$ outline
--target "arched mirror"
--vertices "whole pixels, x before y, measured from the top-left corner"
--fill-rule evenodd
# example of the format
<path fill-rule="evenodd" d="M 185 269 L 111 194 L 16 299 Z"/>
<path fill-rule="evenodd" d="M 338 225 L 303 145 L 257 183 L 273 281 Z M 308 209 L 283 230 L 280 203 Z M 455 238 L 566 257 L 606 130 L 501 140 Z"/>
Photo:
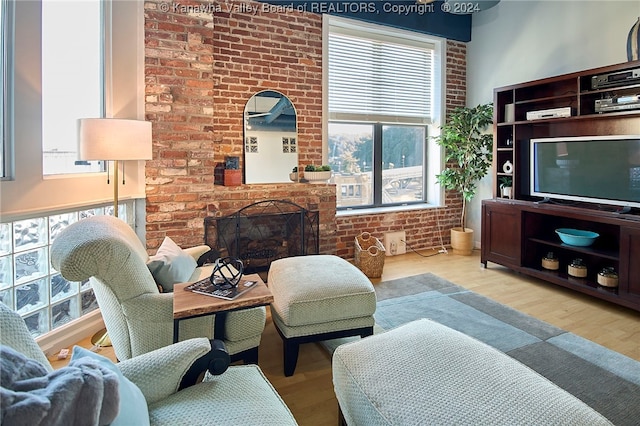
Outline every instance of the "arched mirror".
<path fill-rule="evenodd" d="M 297 122 L 295 109 L 289 98 L 277 91 L 266 90 L 254 94 L 247 102 L 244 112 L 244 141 L 245 184 L 291 182 L 288 175 L 298 163 L 298 153 Z"/>

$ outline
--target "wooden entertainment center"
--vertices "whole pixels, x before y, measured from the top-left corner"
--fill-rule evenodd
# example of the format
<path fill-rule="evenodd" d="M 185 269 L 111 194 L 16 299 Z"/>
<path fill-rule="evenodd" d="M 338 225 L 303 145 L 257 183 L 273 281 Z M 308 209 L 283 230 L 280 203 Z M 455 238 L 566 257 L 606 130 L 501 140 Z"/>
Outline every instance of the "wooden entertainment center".
<path fill-rule="evenodd" d="M 494 92 L 493 199 L 482 201 L 482 235 L 481 262 L 486 268 L 489 261 L 525 274 L 640 311 L 640 213 L 637 208 L 623 214 L 619 207 L 577 202 L 539 202 L 542 198 L 530 196 L 530 157 L 531 139 L 542 138 L 613 135 L 640 135 L 640 108 L 596 113 L 596 99 L 626 98 L 640 95 L 640 80 L 615 82 L 605 88 L 592 88 L 592 77 L 640 69 L 640 60 L 498 88 Z M 596 232 L 600 235 L 592 246 L 585 247 L 563 244 L 554 231 L 559 228 L 570 228 Z M 547 110 L 570 107 L 570 116 L 566 117 L 527 119 L 527 112 Z M 604 268 L 613 268 L 618 274 L 618 287 L 604 287 L 597 284 L 598 273 Z M 583 260 L 588 272 L 586 278 L 577 278 L 568 274 L 567 266 L 578 258 Z M 511 177 L 513 186 L 511 198 L 500 198 L 501 177 Z M 552 251 L 559 261 L 559 270 L 542 268 L 542 259 Z"/>

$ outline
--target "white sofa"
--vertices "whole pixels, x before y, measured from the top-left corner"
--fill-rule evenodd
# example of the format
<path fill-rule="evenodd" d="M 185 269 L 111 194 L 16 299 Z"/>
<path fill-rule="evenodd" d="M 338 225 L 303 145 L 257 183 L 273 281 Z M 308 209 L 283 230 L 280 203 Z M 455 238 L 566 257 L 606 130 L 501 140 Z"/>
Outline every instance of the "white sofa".
<path fill-rule="evenodd" d="M 590 407 L 528 367 L 503 353 L 473 338 L 430 320 L 422 319 L 404 325 L 389 331 L 339 346 L 334 353 L 332 361 L 334 388 L 344 420 L 349 426 L 404 425 L 550 425 L 612 425 L 609 421 Z"/>

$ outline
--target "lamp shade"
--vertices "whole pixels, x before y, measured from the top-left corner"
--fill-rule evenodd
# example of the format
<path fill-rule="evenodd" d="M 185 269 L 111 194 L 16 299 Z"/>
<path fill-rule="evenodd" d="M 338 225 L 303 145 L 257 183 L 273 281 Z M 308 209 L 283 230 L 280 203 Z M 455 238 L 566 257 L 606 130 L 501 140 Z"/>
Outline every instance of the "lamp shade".
<path fill-rule="evenodd" d="M 147 160 L 152 159 L 152 127 L 150 122 L 137 120 L 108 118 L 89 118 L 78 120 L 79 150 L 79 160 Z"/>

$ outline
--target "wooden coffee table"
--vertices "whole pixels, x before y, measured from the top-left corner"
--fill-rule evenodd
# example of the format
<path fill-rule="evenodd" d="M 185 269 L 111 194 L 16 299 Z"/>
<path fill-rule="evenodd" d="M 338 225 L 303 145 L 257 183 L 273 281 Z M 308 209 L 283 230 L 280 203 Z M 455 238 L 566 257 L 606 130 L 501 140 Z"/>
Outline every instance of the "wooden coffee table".
<path fill-rule="evenodd" d="M 173 338 L 176 343 L 179 337 L 179 322 L 186 319 L 215 314 L 214 331 L 214 337 L 217 339 L 224 339 L 224 323 L 228 312 L 268 305 L 273 301 L 273 296 L 264 282 L 258 274 L 243 275 L 244 280 L 256 281 L 255 287 L 233 300 L 227 300 L 215 297 L 192 292 L 184 288 L 192 283 L 183 283 L 174 285 L 173 306 L 174 328 Z"/>

